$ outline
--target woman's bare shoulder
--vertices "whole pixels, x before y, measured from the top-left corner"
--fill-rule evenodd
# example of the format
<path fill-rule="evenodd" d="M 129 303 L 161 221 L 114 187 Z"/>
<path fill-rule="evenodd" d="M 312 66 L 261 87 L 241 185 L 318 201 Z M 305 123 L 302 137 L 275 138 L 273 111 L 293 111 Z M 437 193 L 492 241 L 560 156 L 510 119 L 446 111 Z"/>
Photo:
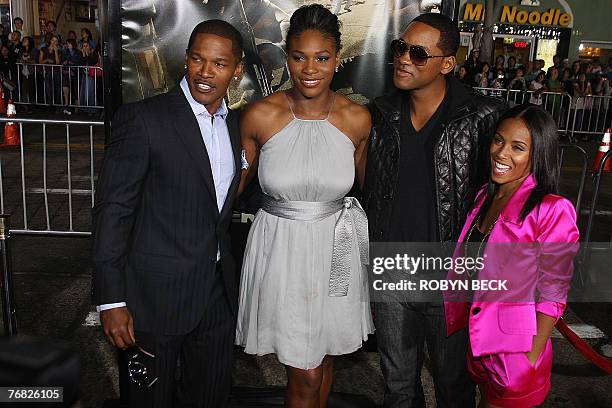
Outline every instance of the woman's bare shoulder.
<path fill-rule="evenodd" d="M 248 104 L 245 108 L 241 118 L 243 129 L 250 129 L 250 132 L 257 135 L 257 138 L 262 145 L 266 142 L 268 138 L 276 133 L 286 126 L 292 117 L 285 97 L 282 92 L 276 92 L 260 100 Z"/>
<path fill-rule="evenodd" d="M 287 103 L 282 104 L 284 97 L 283 95 L 277 92 L 259 100 L 251 102 L 244 107 L 243 118 L 246 116 L 250 119 L 254 119 L 260 117 L 269 118 L 270 115 L 274 115 L 280 113 L 284 110 L 287 110 Z"/>
<path fill-rule="evenodd" d="M 371 116 L 369 110 L 364 106 L 351 100 L 345 96 L 337 94 L 336 99 L 338 102 L 338 109 L 342 123 L 342 127 L 348 129 L 352 139 L 357 142 L 368 136 L 371 125 Z"/>

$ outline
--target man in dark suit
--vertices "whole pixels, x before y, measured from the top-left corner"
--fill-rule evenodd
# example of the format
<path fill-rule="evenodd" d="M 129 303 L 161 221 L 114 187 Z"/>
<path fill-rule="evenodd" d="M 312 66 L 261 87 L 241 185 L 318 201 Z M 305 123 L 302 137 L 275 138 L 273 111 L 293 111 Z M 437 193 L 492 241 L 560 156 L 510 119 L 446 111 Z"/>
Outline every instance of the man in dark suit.
<path fill-rule="evenodd" d="M 189 406 L 218 408 L 228 406 L 231 383 L 231 368 L 237 304 L 237 282 L 234 262 L 231 257 L 228 229 L 231 219 L 231 209 L 240 177 L 240 143 L 236 114 L 228 110 L 224 100 L 230 82 L 240 76 L 242 69 L 242 40 L 238 31 L 227 22 L 210 19 L 197 25 L 191 34 L 185 58 L 186 74 L 179 86 L 166 94 L 122 106 L 113 119 L 112 130 L 97 188 L 93 214 L 94 232 L 94 299 L 98 307 L 105 334 L 111 344 L 121 349 L 128 349 L 128 367 L 130 382 L 130 406 L 149 407 L 175 407 L 175 373 L 179 358 L 181 369 L 181 394 Z"/>

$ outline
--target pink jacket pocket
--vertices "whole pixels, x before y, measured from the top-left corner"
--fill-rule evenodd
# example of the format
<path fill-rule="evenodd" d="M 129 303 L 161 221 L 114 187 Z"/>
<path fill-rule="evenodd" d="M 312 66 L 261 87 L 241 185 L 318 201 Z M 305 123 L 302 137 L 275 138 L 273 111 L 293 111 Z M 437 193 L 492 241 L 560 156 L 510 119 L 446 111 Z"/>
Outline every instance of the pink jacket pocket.
<path fill-rule="evenodd" d="M 537 327 L 535 307 L 534 303 L 499 303 L 498 320 L 500 330 L 504 333 L 509 334 L 518 334 L 535 335 L 537 332 Z"/>

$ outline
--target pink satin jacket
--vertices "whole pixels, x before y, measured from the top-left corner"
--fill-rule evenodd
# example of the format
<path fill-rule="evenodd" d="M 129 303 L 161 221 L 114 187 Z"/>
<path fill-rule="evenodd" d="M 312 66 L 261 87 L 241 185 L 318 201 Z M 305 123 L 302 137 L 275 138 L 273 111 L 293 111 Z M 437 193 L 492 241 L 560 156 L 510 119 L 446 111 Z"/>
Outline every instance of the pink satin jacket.
<path fill-rule="evenodd" d="M 533 337 L 536 333 L 536 311 L 558 319 L 563 314 L 573 272 L 573 260 L 579 249 L 575 210 L 571 202 L 561 196 L 549 194 L 521 222 L 520 212 L 536 184 L 531 174 L 512 196 L 501 213 L 489 236 L 484 252 L 484 266 L 477 274 L 477 280 L 507 280 L 511 290 L 504 292 L 481 290 L 472 291 L 471 305 L 455 292 L 444 292 L 444 300 L 447 336 L 468 325 L 473 356 L 479 356 L 507 352 L 527 352 L 531 350 Z M 484 195 L 479 194 L 475 207 L 471 210 L 461 233 L 455 253 L 455 259 L 462 254 L 461 244 L 465 239 L 484 200 Z M 468 280 L 467 275 L 450 270 L 447 279 L 452 280 Z"/>

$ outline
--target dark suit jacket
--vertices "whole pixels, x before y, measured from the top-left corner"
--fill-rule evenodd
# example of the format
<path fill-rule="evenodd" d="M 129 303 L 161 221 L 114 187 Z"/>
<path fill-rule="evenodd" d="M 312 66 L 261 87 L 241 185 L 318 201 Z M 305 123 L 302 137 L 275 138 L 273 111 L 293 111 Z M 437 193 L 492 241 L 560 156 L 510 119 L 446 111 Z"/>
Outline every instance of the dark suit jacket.
<path fill-rule="evenodd" d="M 113 118 L 111 136 L 105 151 L 104 163 L 98 182 L 93 213 L 94 275 L 94 303 L 98 305 L 125 301 L 134 319 L 134 329 L 159 334 L 183 334 L 192 330 L 202 318 L 212 287 L 215 283 L 217 244 L 220 249 L 224 284 L 233 314 L 237 309 L 237 280 L 228 231 L 232 207 L 240 177 L 240 147 L 237 112 L 228 111 L 227 123 L 235 160 L 235 173 L 223 209 L 219 214 L 210 162 L 197 121 L 181 89 L 177 87 L 169 93 L 122 106 Z"/>

